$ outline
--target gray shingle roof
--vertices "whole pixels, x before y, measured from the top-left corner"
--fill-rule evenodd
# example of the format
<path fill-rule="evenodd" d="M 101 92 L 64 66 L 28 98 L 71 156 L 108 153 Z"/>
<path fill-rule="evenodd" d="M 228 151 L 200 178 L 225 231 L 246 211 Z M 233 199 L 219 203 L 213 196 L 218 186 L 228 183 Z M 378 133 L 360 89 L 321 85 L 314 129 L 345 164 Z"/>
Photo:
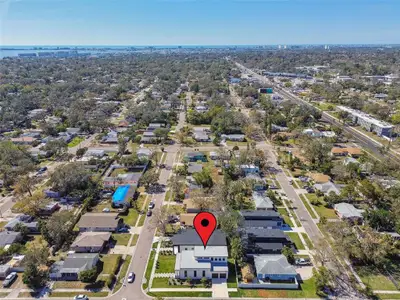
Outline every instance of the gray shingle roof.
<path fill-rule="evenodd" d="M 111 236 L 111 233 L 107 232 L 82 232 L 84 233 L 80 233 L 73 243 L 72 242 L 71 248 L 80 247 L 101 247 L 103 246 L 105 242 L 109 240 Z"/>
<path fill-rule="evenodd" d="M 95 253 L 76 253 L 72 254 L 69 254 L 65 260 L 63 265 L 61 269 L 61 273 L 78 273 L 82 271 L 91 269 L 96 263 L 97 262 L 99 258 L 99 254 Z"/>
<path fill-rule="evenodd" d="M 297 272 L 293 266 L 289 264 L 285 256 L 283 255 L 254 255 L 254 262 L 256 270 L 258 274 L 285 275 L 291 275 L 296 276 Z"/>
<path fill-rule="evenodd" d="M 10 245 L 18 241 L 21 237 L 21 233 L 19 232 L 2 231 L 1 233 L 0 231 L 0 247 L 3 247 L 7 245 Z"/>
<path fill-rule="evenodd" d="M 273 209 L 274 207 L 274 205 L 272 201 L 265 193 L 253 192 L 252 197 L 254 202 L 257 209 Z"/>
<path fill-rule="evenodd" d="M 87 214 L 83 215 L 78 223 L 78 227 L 83 228 L 100 228 L 107 227 L 115 228 L 117 227 L 119 222 L 118 213 L 85 213 Z"/>

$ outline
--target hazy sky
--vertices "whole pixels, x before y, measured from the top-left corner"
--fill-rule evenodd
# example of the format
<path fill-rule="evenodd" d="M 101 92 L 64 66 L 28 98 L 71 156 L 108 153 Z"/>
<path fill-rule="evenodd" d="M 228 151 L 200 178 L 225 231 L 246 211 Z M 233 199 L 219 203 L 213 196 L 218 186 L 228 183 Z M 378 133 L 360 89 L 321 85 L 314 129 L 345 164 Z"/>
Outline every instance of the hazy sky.
<path fill-rule="evenodd" d="M 342 43 L 400 43 L 400 0 L 176 0 L 0 0 L 0 44 L 5 45 L 187 45 L 260 44 L 319 44 Z"/>

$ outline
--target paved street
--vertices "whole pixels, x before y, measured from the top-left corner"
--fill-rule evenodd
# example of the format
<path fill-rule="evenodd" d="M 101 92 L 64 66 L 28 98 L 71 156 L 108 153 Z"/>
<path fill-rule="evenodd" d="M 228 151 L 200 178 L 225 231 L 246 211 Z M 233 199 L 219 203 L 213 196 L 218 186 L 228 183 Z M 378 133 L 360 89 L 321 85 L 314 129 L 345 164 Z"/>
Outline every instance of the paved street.
<path fill-rule="evenodd" d="M 379 150 L 382 145 L 376 141 L 355 129 L 342 123 L 334 117 L 321 110 L 322 116 L 321 120 L 335 125 L 341 127 L 344 132 L 350 134 L 359 145 L 370 150 L 370 151 L 376 158 L 380 159 L 384 159 L 385 157 Z M 267 78 L 240 64 L 235 62 L 238 67 L 248 73 L 262 82 L 268 84 L 272 84 L 279 93 L 286 98 L 298 103 L 302 103 L 314 107 L 309 103 L 298 97 L 292 94 L 286 90 L 271 83 Z M 400 162 L 400 158 L 392 152 L 390 152 L 385 155 L 389 158 Z"/>

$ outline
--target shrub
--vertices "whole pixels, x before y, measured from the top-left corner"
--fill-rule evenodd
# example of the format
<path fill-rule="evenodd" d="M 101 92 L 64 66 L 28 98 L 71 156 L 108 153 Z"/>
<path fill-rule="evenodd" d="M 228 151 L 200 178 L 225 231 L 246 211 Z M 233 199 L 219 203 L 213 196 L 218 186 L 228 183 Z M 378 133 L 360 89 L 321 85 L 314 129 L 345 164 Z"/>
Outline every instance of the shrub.
<path fill-rule="evenodd" d="M 92 283 L 96 281 L 97 275 L 97 268 L 92 268 L 92 269 L 85 271 L 80 272 L 79 275 L 79 280 L 86 283 Z"/>
<path fill-rule="evenodd" d="M 106 284 L 110 290 L 112 288 L 114 281 L 115 283 L 116 276 L 114 274 L 110 274 L 108 278 L 107 279 Z"/>

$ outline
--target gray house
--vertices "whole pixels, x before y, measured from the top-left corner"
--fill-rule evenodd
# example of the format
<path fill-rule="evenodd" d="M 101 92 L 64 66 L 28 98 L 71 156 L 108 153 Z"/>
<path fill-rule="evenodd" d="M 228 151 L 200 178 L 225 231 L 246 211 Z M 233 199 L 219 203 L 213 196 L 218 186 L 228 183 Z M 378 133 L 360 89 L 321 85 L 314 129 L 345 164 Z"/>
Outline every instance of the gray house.
<path fill-rule="evenodd" d="M 118 230 L 122 223 L 122 219 L 118 218 L 118 213 L 87 213 L 82 216 L 78 223 L 79 231 L 82 232 L 114 232 Z"/>
<path fill-rule="evenodd" d="M 333 192 L 338 195 L 339 195 L 343 186 L 343 185 L 336 184 L 329 181 L 329 182 L 319 184 L 315 184 L 314 187 L 316 189 L 320 191 L 326 195 L 331 194 L 329 193 Z"/>
<path fill-rule="evenodd" d="M 254 263 L 256 271 L 257 277 L 260 283 L 269 283 L 271 282 L 276 283 L 280 282 L 285 283 L 297 283 L 296 276 L 297 278 L 297 273 L 294 267 L 288 263 L 287 258 L 283 255 L 254 255 Z"/>
<path fill-rule="evenodd" d="M 274 204 L 270 198 L 263 192 L 253 192 L 252 197 L 253 200 L 255 204 L 256 210 L 274 210 Z"/>
<path fill-rule="evenodd" d="M 78 253 L 98 253 L 102 251 L 108 244 L 111 237 L 111 232 L 81 232 L 72 244 L 70 249 Z"/>
<path fill-rule="evenodd" d="M 9 246 L 22 240 L 22 234 L 19 232 L 2 231 L 1 233 L 0 231 L 0 247 L 2 248 L 8 246 Z"/>
<path fill-rule="evenodd" d="M 79 280 L 79 276 L 80 272 L 90 270 L 96 267 L 99 260 L 99 254 L 89 253 L 88 254 L 84 253 L 73 253 L 68 255 L 65 261 L 61 261 L 54 263 L 50 270 L 50 280 L 64 280 L 75 281 Z"/>

